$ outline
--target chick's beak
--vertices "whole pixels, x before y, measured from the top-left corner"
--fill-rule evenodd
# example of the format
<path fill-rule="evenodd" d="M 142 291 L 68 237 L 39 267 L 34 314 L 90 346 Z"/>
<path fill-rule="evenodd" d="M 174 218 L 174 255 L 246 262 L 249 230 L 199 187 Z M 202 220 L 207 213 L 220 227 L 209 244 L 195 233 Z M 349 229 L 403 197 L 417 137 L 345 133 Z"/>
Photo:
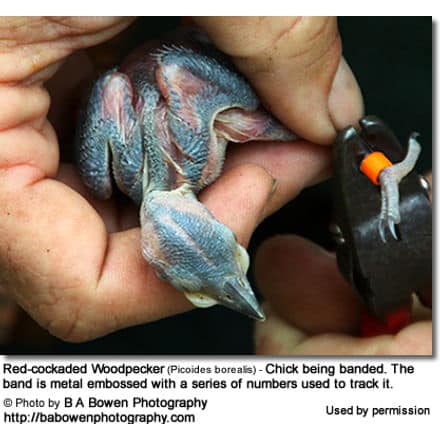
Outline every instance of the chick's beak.
<path fill-rule="evenodd" d="M 248 282 L 245 278 L 238 279 L 234 277 L 226 281 L 224 285 L 224 290 L 225 294 L 223 298 L 219 299 L 219 303 L 228 308 L 241 313 L 257 320 L 263 321 L 265 320 L 265 316 Z"/>

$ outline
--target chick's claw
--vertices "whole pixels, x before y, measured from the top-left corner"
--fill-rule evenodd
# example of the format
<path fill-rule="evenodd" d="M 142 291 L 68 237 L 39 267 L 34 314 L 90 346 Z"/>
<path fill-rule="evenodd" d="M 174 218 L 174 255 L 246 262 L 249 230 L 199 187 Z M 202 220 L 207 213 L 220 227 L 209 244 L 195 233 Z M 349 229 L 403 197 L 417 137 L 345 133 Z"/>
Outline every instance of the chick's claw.
<path fill-rule="evenodd" d="M 395 220 L 391 217 L 387 219 L 384 219 L 380 218 L 379 223 L 379 234 L 381 239 L 383 243 L 387 243 L 386 235 L 386 231 L 388 230 L 393 238 L 398 241 L 398 237 L 396 231 L 396 224 Z"/>
<path fill-rule="evenodd" d="M 398 186 L 403 178 L 411 172 L 414 168 L 421 151 L 421 147 L 417 140 L 418 133 L 413 133 L 409 138 L 407 154 L 402 161 L 386 168 L 379 174 L 379 180 L 381 187 L 381 210 L 379 222 L 379 233 L 382 241 L 386 244 L 386 231 L 388 230 L 392 237 L 398 241 L 398 235 L 396 231 L 396 226 L 401 220 L 399 206 L 399 190 Z"/>

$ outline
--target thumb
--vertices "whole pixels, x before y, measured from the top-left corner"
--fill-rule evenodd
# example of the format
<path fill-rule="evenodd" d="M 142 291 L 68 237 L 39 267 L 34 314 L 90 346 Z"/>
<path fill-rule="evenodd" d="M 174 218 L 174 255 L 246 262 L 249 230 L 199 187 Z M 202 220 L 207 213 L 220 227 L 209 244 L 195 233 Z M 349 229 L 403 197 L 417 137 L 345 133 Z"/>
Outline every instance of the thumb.
<path fill-rule="evenodd" d="M 323 144 L 331 143 L 337 130 L 357 121 L 364 111 L 361 93 L 353 74 L 341 54 L 341 43 L 337 25 L 336 17 L 199 17 L 194 21 L 207 32 L 219 49 L 231 56 L 239 69 L 254 86 L 266 107 L 270 111 L 298 135 L 310 141 Z"/>

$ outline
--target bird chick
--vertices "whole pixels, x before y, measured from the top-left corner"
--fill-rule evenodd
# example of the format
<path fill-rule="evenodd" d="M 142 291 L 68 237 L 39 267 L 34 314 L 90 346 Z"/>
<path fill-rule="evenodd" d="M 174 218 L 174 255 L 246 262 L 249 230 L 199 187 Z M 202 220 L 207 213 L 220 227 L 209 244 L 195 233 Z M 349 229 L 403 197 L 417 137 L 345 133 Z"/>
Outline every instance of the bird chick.
<path fill-rule="evenodd" d="M 223 54 L 214 48 L 201 33 L 188 29 L 157 42 L 150 42 L 131 53 L 120 66 L 107 72 L 99 78 L 93 87 L 81 116 L 76 141 L 77 163 L 82 180 L 92 193 L 99 198 L 109 198 L 112 192 L 112 175 L 118 188 L 140 206 L 140 215 L 143 255 L 159 276 L 183 292 L 192 303 L 200 307 L 207 307 L 217 303 L 257 319 L 265 318 L 246 277 L 249 261 L 248 253 L 237 241 L 232 231 L 218 221 L 196 198 L 197 193 L 216 179 L 221 173 L 228 141 L 271 140 L 287 141 L 297 138 L 262 108 L 254 91 Z"/>

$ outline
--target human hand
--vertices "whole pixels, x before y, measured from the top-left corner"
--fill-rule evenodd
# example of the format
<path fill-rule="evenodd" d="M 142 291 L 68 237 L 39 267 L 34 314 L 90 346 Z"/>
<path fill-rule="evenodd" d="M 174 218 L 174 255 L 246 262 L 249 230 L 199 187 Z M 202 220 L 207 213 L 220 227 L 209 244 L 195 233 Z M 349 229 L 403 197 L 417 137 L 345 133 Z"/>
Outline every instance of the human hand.
<path fill-rule="evenodd" d="M 123 207 L 114 200 L 102 202 L 90 198 L 70 164 L 59 164 L 59 147 L 55 133 L 47 119 L 50 100 L 44 84 L 71 53 L 109 39 L 129 24 L 130 19 L 92 18 L 3 18 L 0 22 L 0 100 L 3 109 L 0 120 L 0 275 L 2 292 L 11 296 L 38 322 L 56 336 L 71 341 L 85 341 L 124 327 L 158 319 L 187 310 L 191 307 L 181 294 L 157 278 L 141 257 L 139 228 L 131 227 L 138 220 L 136 207 Z M 256 143 L 230 148 L 223 176 L 201 194 L 201 199 L 219 220 L 233 229 L 241 243 L 246 245 L 252 232 L 262 219 L 278 209 L 305 187 L 315 183 L 327 175 L 330 167 L 330 151 L 302 140 L 291 144 Z M 349 123 L 358 119 L 361 106 L 358 90 L 350 86 L 347 93 L 342 85 L 341 94 L 349 93 L 356 109 Z M 319 139 L 329 139 L 331 130 L 322 130 Z M 316 121 L 317 109 L 325 103 L 320 101 L 314 105 L 313 116 Z M 233 43 L 232 49 L 239 50 L 241 45 Z M 265 100 L 270 104 L 274 98 L 269 95 Z M 290 128 L 301 134 L 294 123 Z M 228 53 L 228 42 L 222 48 Z M 273 91 L 280 87 L 273 83 Z M 274 178 L 278 183 L 274 192 Z"/>
<path fill-rule="evenodd" d="M 342 277 L 338 270 L 335 256 L 325 251 L 318 246 L 302 238 L 293 236 L 279 236 L 265 242 L 257 253 L 255 267 L 257 283 L 266 299 L 267 320 L 263 323 L 256 323 L 256 350 L 258 354 L 273 355 L 426 355 L 432 354 L 432 315 L 430 307 L 424 306 L 415 298 L 412 313 L 412 323 L 394 335 L 385 335 L 373 337 L 357 337 L 364 308 L 356 294 Z"/>

